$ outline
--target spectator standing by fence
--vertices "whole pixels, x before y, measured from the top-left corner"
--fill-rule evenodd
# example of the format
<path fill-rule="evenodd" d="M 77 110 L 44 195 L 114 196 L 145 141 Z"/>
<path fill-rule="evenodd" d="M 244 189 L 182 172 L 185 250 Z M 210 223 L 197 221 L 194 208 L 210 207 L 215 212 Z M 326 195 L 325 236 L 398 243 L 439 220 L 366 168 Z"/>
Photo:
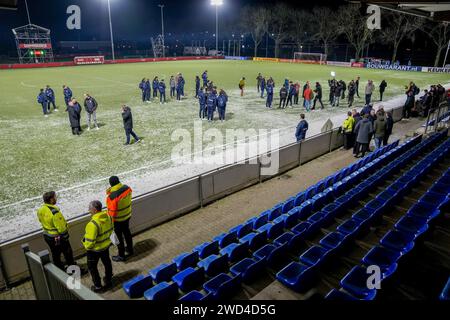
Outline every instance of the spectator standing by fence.
<path fill-rule="evenodd" d="M 375 119 L 374 126 L 374 136 L 376 150 L 382 147 L 384 139 L 386 134 L 387 124 L 385 117 L 384 111 L 380 110 L 382 111 L 378 111 L 376 121 Z"/>
<path fill-rule="evenodd" d="M 122 184 L 117 176 L 111 176 L 109 182 L 111 187 L 106 191 L 107 197 L 106 199 L 108 214 L 112 219 L 114 224 L 114 230 L 119 240 L 118 251 L 118 255 L 112 257 L 113 261 L 118 262 L 123 262 L 130 256 L 134 254 L 132 237 L 129 225 L 132 213 L 132 190 L 129 186 Z M 129 255 L 124 255 L 126 251 Z"/>
<path fill-rule="evenodd" d="M 305 114 L 301 114 L 300 117 L 301 120 L 297 126 L 295 135 L 296 137 L 297 142 L 301 142 L 301 141 L 305 140 L 307 131 L 308 131 L 309 125 L 307 121 L 305 119 Z"/>
<path fill-rule="evenodd" d="M 394 122 L 392 116 L 391 112 L 386 112 L 386 128 L 385 135 L 383 140 L 383 144 L 385 147 L 388 143 L 389 138 L 393 131 Z"/>
<path fill-rule="evenodd" d="M 113 271 L 109 251 L 111 244 L 110 238 L 114 229 L 113 221 L 106 211 L 102 211 L 102 203 L 99 201 L 92 201 L 89 206 L 89 211 L 91 215 L 91 219 L 85 228 L 85 234 L 82 243 L 87 252 L 87 261 L 88 269 L 91 275 L 93 283 L 91 290 L 95 292 L 100 292 L 112 287 L 112 281 Z M 105 267 L 104 287 L 102 284 L 98 269 L 98 263 L 100 259 Z"/>
<path fill-rule="evenodd" d="M 57 267 L 64 271 L 65 270 L 64 265 L 61 259 L 61 255 L 63 255 L 66 263 L 68 266 L 75 265 L 72 249 L 69 240 L 68 226 L 66 221 L 60 210 L 56 205 L 57 201 L 56 193 L 53 191 L 44 193 L 43 198 L 44 203 L 37 212 L 38 219 L 42 227 L 44 239 L 48 246 L 49 246 L 53 262 Z"/>
<path fill-rule="evenodd" d="M 363 119 L 356 124 L 355 131 L 357 147 L 357 151 L 355 155 L 356 158 L 358 158 L 360 153 L 361 153 L 361 157 L 364 157 L 366 152 L 369 150 L 370 137 L 373 132 L 373 126 L 368 114 L 364 114 Z"/>
<path fill-rule="evenodd" d="M 343 124 L 344 142 L 344 150 L 348 150 L 352 148 L 352 138 L 355 125 L 355 120 L 353 116 L 352 117 L 352 112 L 349 111 L 347 115 L 348 115 L 347 119 L 345 120 Z"/>

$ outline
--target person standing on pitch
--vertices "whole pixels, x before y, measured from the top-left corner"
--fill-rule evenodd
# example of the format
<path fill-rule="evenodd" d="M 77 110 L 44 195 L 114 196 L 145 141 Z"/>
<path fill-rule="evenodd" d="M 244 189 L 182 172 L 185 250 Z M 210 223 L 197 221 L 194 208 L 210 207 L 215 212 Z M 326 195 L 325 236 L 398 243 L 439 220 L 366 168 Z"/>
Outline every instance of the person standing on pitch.
<path fill-rule="evenodd" d="M 164 80 L 161 80 L 159 83 L 159 87 L 158 87 L 160 95 L 160 104 L 165 104 L 166 102 L 166 86 Z"/>
<path fill-rule="evenodd" d="M 152 84 L 153 90 L 153 98 L 157 98 L 158 94 L 159 85 L 159 81 L 158 77 L 155 77 L 153 80 Z"/>
<path fill-rule="evenodd" d="M 199 113 L 199 117 L 201 120 L 205 120 L 206 116 L 207 118 L 206 105 L 206 96 L 203 88 L 200 88 L 199 93 L 198 91 L 199 108 L 200 106 Z"/>
<path fill-rule="evenodd" d="M 45 93 L 47 97 L 48 103 L 48 112 L 50 112 L 50 106 L 52 103 L 54 111 L 57 112 L 58 110 L 55 103 L 55 94 L 53 89 L 48 85 L 46 87 Z"/>
<path fill-rule="evenodd" d="M 224 121 L 225 121 L 226 110 L 227 100 L 228 102 L 228 97 L 225 92 L 225 91 L 221 89 L 219 95 L 217 99 L 217 104 L 219 115 L 219 120 L 223 122 Z"/>
<path fill-rule="evenodd" d="M 292 81 L 290 81 L 288 89 L 288 98 L 286 104 L 286 106 L 290 105 L 291 109 L 293 106 L 293 98 L 295 94 L 295 87 Z"/>
<path fill-rule="evenodd" d="M 316 82 L 316 87 L 314 91 L 315 95 L 313 106 L 313 108 L 314 110 L 317 102 L 318 101 L 319 101 L 321 105 L 321 109 L 324 109 L 324 106 L 322 100 L 322 88 L 320 83 L 318 82 Z"/>
<path fill-rule="evenodd" d="M 245 80 L 246 80 L 244 76 L 240 81 L 239 84 L 239 88 L 241 92 L 241 97 L 245 96 L 244 95 L 245 84 Z"/>
<path fill-rule="evenodd" d="M 294 100 L 294 104 L 297 105 L 299 104 L 299 96 L 300 86 L 299 82 L 296 82 L 294 86 L 295 88 Z"/>
<path fill-rule="evenodd" d="M 91 117 L 93 121 L 95 129 L 99 131 L 99 128 L 97 122 L 96 112 L 98 107 L 98 104 L 95 98 L 91 97 L 88 93 L 83 96 L 85 97 L 84 106 L 86 111 L 87 121 L 87 129 L 89 132 L 91 125 Z"/>
<path fill-rule="evenodd" d="M 365 99 L 366 105 L 369 105 L 371 102 L 372 95 L 375 89 L 375 87 L 372 80 L 368 80 L 368 84 L 366 85 L 365 92 Z"/>
<path fill-rule="evenodd" d="M 199 93 L 200 87 L 200 85 L 201 81 L 199 76 L 196 76 L 195 83 L 196 88 L 195 91 L 195 98 L 197 98 Z"/>
<path fill-rule="evenodd" d="M 308 122 L 305 119 L 305 114 L 301 114 L 300 117 L 301 119 L 298 125 L 297 126 L 295 135 L 296 137 L 297 142 L 301 142 L 301 141 L 305 140 L 306 134 L 308 130 L 309 126 Z"/>
<path fill-rule="evenodd" d="M 75 265 L 72 249 L 69 240 L 68 226 L 66 221 L 60 210 L 56 205 L 57 201 L 56 193 L 53 191 L 44 193 L 43 198 L 44 203 L 37 212 L 38 219 L 42 227 L 44 239 L 50 249 L 53 262 L 58 268 L 64 271 L 64 265 L 61 259 L 61 255 L 63 255 L 66 263 L 68 266 Z"/>
<path fill-rule="evenodd" d="M 208 72 L 206 69 L 202 75 L 203 83 L 203 87 L 207 87 L 208 85 Z"/>
<path fill-rule="evenodd" d="M 260 92 L 261 84 L 263 78 L 261 74 L 262 73 L 259 73 L 256 79 L 257 83 L 257 90 L 258 94 Z"/>
<path fill-rule="evenodd" d="M 176 96 L 176 82 L 174 76 L 171 76 L 170 81 L 170 97 L 173 98 Z"/>
<path fill-rule="evenodd" d="M 358 76 L 355 81 L 355 89 L 357 97 L 360 98 L 359 91 L 359 89 L 360 77 Z"/>
<path fill-rule="evenodd" d="M 93 283 L 91 290 L 97 293 L 108 289 L 112 287 L 112 281 L 113 271 L 109 251 L 111 244 L 110 238 L 114 229 L 113 221 L 106 211 L 102 211 L 102 203 L 99 201 L 92 201 L 89 205 L 89 212 L 91 215 L 91 221 L 86 225 L 84 238 L 82 240 L 83 245 L 87 252 L 87 263 L 89 272 L 91 275 Z M 105 267 L 104 287 L 102 284 L 98 269 L 98 263 L 100 259 Z"/>
<path fill-rule="evenodd" d="M 214 113 L 216 108 L 217 102 L 217 98 L 216 94 L 212 91 L 210 91 L 207 97 L 207 108 L 208 118 L 208 122 L 212 122 L 214 119 Z"/>
<path fill-rule="evenodd" d="M 109 182 L 111 187 L 106 191 L 107 197 L 106 199 L 108 215 L 112 218 L 114 225 L 114 230 L 119 240 L 118 251 L 118 255 L 112 257 L 113 261 L 118 262 L 123 262 L 134 253 L 132 236 L 130 231 L 129 224 L 131 218 L 132 210 L 131 206 L 132 204 L 132 189 L 128 186 L 122 184 L 117 176 L 111 176 Z M 126 251 L 129 255 L 124 255 Z"/>
<path fill-rule="evenodd" d="M 82 131 L 80 122 L 81 120 L 81 107 L 77 100 L 73 98 L 69 103 L 67 108 L 66 111 L 68 112 L 70 125 L 71 125 L 73 135 L 80 135 Z"/>
<path fill-rule="evenodd" d="M 354 80 L 351 80 L 351 81 L 348 86 L 348 106 L 349 108 L 352 107 L 354 101 L 354 97 L 356 93 L 356 85 Z"/>
<path fill-rule="evenodd" d="M 131 108 L 123 104 L 122 109 L 122 115 L 124 126 L 126 137 L 126 143 L 123 145 L 130 145 L 131 136 L 133 136 L 135 140 L 135 144 L 141 142 L 140 138 L 134 133 L 133 128 L 133 120 L 132 115 Z"/>
<path fill-rule="evenodd" d="M 40 105 L 41 104 L 43 112 L 45 117 L 48 117 L 47 110 L 48 106 L 48 102 L 47 97 L 44 91 L 44 89 L 40 89 L 40 92 L 37 97 L 37 101 Z"/>
<path fill-rule="evenodd" d="M 279 94 L 280 96 L 280 100 L 278 109 L 285 109 L 286 105 L 286 101 L 288 93 L 288 91 L 285 85 L 283 85 L 281 89 Z"/>
<path fill-rule="evenodd" d="M 72 90 L 70 88 L 65 85 L 63 85 L 63 88 L 64 100 L 67 108 L 69 102 L 70 102 L 73 96 Z"/>
<path fill-rule="evenodd" d="M 387 82 L 384 80 L 383 79 L 379 86 L 380 97 L 380 101 L 383 101 L 383 95 L 385 91 L 387 86 L 388 86 Z"/>
<path fill-rule="evenodd" d="M 146 95 L 145 90 L 146 80 L 145 78 L 143 79 L 142 80 L 139 85 L 139 89 L 141 90 L 142 94 L 142 101 L 145 102 L 146 102 Z"/>
<path fill-rule="evenodd" d="M 145 87 L 144 85 L 145 93 L 145 100 L 147 103 L 151 103 L 151 87 L 152 87 L 149 79 L 147 78 L 145 82 Z"/>
<path fill-rule="evenodd" d="M 272 109 L 273 98 L 274 92 L 274 84 L 273 86 L 272 82 L 268 82 L 266 90 L 267 91 L 266 106 L 267 108 Z"/>
<path fill-rule="evenodd" d="M 262 77 L 260 85 L 261 93 L 261 98 L 264 98 L 264 92 L 266 89 L 266 81 L 264 77 Z"/>

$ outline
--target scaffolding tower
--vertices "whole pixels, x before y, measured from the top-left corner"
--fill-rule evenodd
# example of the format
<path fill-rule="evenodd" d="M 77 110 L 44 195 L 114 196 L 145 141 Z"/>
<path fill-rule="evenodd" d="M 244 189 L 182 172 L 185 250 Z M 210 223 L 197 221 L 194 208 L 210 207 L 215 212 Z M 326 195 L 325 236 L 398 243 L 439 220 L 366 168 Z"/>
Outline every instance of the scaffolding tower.
<path fill-rule="evenodd" d="M 151 39 L 152 47 L 154 55 L 154 58 L 159 58 L 164 57 L 164 43 L 163 38 L 161 35 L 157 35 L 159 36 L 155 39 L 152 37 Z"/>
<path fill-rule="evenodd" d="M 19 61 L 21 64 L 32 63 L 42 63 L 53 62 L 54 60 L 53 50 L 51 40 L 51 34 L 50 30 L 33 24 L 28 24 L 28 25 L 13 29 L 12 31 L 15 37 L 15 38 Z"/>

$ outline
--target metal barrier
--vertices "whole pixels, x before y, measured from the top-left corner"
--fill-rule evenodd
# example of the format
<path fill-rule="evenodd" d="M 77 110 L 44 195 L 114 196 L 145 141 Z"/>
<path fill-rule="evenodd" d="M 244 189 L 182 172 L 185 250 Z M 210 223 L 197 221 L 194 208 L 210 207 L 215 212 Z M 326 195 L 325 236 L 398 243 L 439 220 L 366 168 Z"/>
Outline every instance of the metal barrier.
<path fill-rule="evenodd" d="M 438 108 L 430 110 L 428 114 L 427 120 L 425 124 L 425 133 L 431 131 L 435 132 L 439 130 L 442 126 L 446 126 L 448 121 L 444 123 L 441 118 L 443 118 L 449 111 L 450 107 L 447 101 L 442 101 L 444 102 L 441 102 Z"/>
<path fill-rule="evenodd" d="M 79 274 L 75 277 L 70 276 L 51 263 L 49 252 L 46 250 L 41 251 L 37 254 L 30 251 L 28 244 L 23 244 L 22 248 L 28 268 L 31 278 L 36 299 L 39 300 L 104 300 L 102 298 L 81 284 Z M 73 289 L 68 287 L 68 283 L 73 283 Z"/>

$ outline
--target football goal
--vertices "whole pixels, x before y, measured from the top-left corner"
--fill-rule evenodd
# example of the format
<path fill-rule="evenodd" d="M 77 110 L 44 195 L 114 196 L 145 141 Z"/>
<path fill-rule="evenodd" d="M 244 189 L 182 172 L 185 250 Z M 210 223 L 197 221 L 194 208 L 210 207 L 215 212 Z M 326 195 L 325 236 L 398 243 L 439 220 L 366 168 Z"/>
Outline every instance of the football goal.
<path fill-rule="evenodd" d="M 321 64 L 326 64 L 327 56 L 327 55 L 320 53 L 311 53 L 299 52 L 295 52 L 294 55 L 294 62 L 304 63 Z"/>

